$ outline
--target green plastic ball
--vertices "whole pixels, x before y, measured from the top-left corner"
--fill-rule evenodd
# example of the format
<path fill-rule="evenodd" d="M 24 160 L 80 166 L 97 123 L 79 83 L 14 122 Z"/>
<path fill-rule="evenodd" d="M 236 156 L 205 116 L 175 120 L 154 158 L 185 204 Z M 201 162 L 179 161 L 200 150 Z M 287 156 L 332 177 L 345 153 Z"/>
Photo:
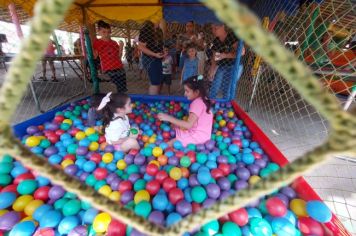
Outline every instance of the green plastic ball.
<path fill-rule="evenodd" d="M 78 196 L 74 193 L 68 192 L 67 191 L 63 197 L 69 199 L 76 199 L 77 197 Z"/>
<path fill-rule="evenodd" d="M 139 173 L 139 166 L 134 164 L 132 164 L 128 166 L 126 170 L 127 174 L 130 175 L 134 173 Z"/>
<path fill-rule="evenodd" d="M 116 172 L 115 172 L 118 176 L 122 176 L 124 172 L 123 170 L 116 170 Z"/>
<path fill-rule="evenodd" d="M 152 151 L 154 150 L 150 147 L 145 147 L 143 151 L 144 156 L 148 157 L 151 156 L 152 156 Z"/>
<path fill-rule="evenodd" d="M 140 190 L 144 190 L 146 186 L 146 181 L 144 179 L 141 179 L 137 180 L 134 184 L 134 191 L 136 192 Z"/>
<path fill-rule="evenodd" d="M 203 187 L 199 186 L 195 186 L 195 188 L 194 186 L 191 192 L 191 195 L 194 202 L 201 203 L 207 198 L 207 194 L 205 189 Z"/>
<path fill-rule="evenodd" d="M 231 155 L 226 156 L 228 157 L 228 164 L 233 164 L 237 162 L 237 161 L 236 157 L 235 157 Z"/>
<path fill-rule="evenodd" d="M 72 199 L 65 203 L 65 204 L 62 209 L 62 212 L 64 216 L 68 216 L 75 215 L 81 210 L 81 205 L 80 201 L 76 199 Z"/>
<path fill-rule="evenodd" d="M 38 186 L 38 184 L 36 180 L 28 179 L 29 180 L 25 180 L 21 181 L 17 187 L 17 191 L 22 195 L 32 194 L 37 188 Z"/>
<path fill-rule="evenodd" d="M 63 123 L 60 125 L 60 129 L 61 129 L 65 131 L 69 130 L 71 126 L 71 125 L 67 123 Z"/>
<path fill-rule="evenodd" d="M 216 235 L 214 234 L 218 233 L 219 229 L 219 222 L 217 220 L 213 220 L 208 223 L 202 226 L 201 230 L 205 233 L 208 233 L 208 235 Z"/>
<path fill-rule="evenodd" d="M 222 143 L 222 142 L 218 144 L 218 148 L 221 150 L 223 150 L 227 149 L 228 145 L 226 143 Z"/>
<path fill-rule="evenodd" d="M 270 224 L 265 220 L 261 218 L 254 217 L 250 219 L 250 230 L 253 235 L 259 235 L 268 236 L 272 236 L 272 232 L 273 232 Z"/>
<path fill-rule="evenodd" d="M 180 165 L 183 167 L 189 167 L 191 165 L 191 161 L 189 157 L 187 156 L 183 156 L 180 160 Z"/>
<path fill-rule="evenodd" d="M 10 155 L 6 154 L 4 155 L 0 158 L 0 163 L 12 163 L 13 161 L 13 159 Z"/>
<path fill-rule="evenodd" d="M 51 143 L 48 139 L 45 139 L 41 140 L 41 141 L 39 146 L 43 148 L 48 148 L 51 144 Z"/>
<path fill-rule="evenodd" d="M 11 176 L 7 174 L 0 174 L 0 186 L 6 186 L 10 184 L 12 180 Z"/>
<path fill-rule="evenodd" d="M 64 111 L 64 117 L 66 118 L 68 118 L 73 115 L 72 114 L 70 111 L 66 111 L 65 113 Z"/>
<path fill-rule="evenodd" d="M 78 145 L 74 143 L 68 145 L 67 150 L 68 154 L 75 154 L 78 147 Z"/>
<path fill-rule="evenodd" d="M 82 107 L 86 110 L 89 110 L 90 106 L 87 104 L 86 104 Z"/>
<path fill-rule="evenodd" d="M 281 168 L 280 167 L 278 164 L 274 163 L 267 163 L 269 164 L 265 167 L 269 169 L 273 172 L 277 171 Z"/>
<path fill-rule="evenodd" d="M 103 186 L 107 183 L 106 182 L 105 180 L 101 180 L 97 182 L 96 183 L 94 187 L 95 190 L 97 191 Z"/>
<path fill-rule="evenodd" d="M 229 174 L 227 177 L 231 184 L 232 184 L 237 180 L 237 176 L 233 174 Z"/>
<path fill-rule="evenodd" d="M 90 203 L 87 202 L 82 200 L 81 203 L 81 207 L 83 210 L 87 210 L 91 208 L 92 207 Z"/>
<path fill-rule="evenodd" d="M 259 172 L 261 173 L 259 173 L 262 178 L 264 178 L 270 175 L 272 172 L 270 169 L 266 168 L 263 169 Z"/>
<path fill-rule="evenodd" d="M 86 184 L 92 187 L 94 186 L 97 181 L 97 180 L 93 174 L 91 174 L 88 176 L 87 177 L 85 181 Z"/>
<path fill-rule="evenodd" d="M 62 199 L 58 199 L 56 202 L 55 200 L 54 207 L 57 211 L 58 210 L 62 209 L 63 207 L 69 200 L 64 198 L 60 198 Z"/>
<path fill-rule="evenodd" d="M 196 145 L 192 144 L 188 144 L 187 147 L 187 149 L 191 151 L 195 151 L 196 149 Z"/>
<path fill-rule="evenodd" d="M 152 209 L 151 204 L 149 202 L 145 201 L 142 201 L 140 202 L 135 206 L 134 211 L 136 214 L 145 218 L 147 218 L 149 215 Z"/>
<path fill-rule="evenodd" d="M 97 142 L 99 139 L 99 135 L 96 133 L 89 135 L 88 138 L 91 142 Z"/>
<path fill-rule="evenodd" d="M 258 208 L 262 214 L 268 214 L 268 211 L 266 205 L 266 201 L 265 199 L 261 201 L 260 202 L 258 206 Z"/>
<path fill-rule="evenodd" d="M 222 235 L 225 236 L 241 236 L 242 234 L 240 227 L 236 224 L 234 222 L 228 221 L 229 222 L 225 222 L 222 227 Z M 259 233 L 258 235 L 260 235 Z"/>
<path fill-rule="evenodd" d="M 220 143 L 223 141 L 224 137 L 219 135 L 217 137 L 216 135 L 216 140 L 219 144 Z"/>
<path fill-rule="evenodd" d="M 3 162 L 1 163 L 0 164 L 0 174 L 9 174 L 13 168 L 13 164 L 9 162 Z"/>

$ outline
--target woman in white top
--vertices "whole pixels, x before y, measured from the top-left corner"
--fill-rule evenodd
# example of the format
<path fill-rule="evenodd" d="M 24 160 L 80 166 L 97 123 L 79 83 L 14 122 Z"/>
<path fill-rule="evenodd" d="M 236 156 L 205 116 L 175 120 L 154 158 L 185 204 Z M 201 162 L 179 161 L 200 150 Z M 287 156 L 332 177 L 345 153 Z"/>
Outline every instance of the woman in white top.
<path fill-rule="evenodd" d="M 98 110 L 101 110 L 103 115 L 103 125 L 106 141 L 107 143 L 115 146 L 115 149 L 120 150 L 127 152 L 133 149 L 138 149 L 140 148 L 137 140 L 138 132 L 136 134 L 132 134 L 130 128 L 130 124 L 127 115 L 132 112 L 131 100 L 129 96 L 125 94 L 114 94 L 108 93 L 102 100 L 101 104 L 99 105 Z"/>

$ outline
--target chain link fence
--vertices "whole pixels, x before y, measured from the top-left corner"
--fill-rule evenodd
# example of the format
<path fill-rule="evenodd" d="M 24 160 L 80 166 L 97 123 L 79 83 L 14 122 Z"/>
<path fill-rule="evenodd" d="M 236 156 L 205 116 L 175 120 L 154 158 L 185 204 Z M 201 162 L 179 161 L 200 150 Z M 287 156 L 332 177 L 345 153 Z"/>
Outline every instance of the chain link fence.
<path fill-rule="evenodd" d="M 266 28 L 274 33 L 286 47 L 291 50 L 314 71 L 322 85 L 338 98 L 340 105 L 351 112 L 355 107 L 356 76 L 355 69 L 356 62 L 355 51 L 355 3 L 347 0 L 326 0 L 319 3 L 311 1 L 301 1 L 300 5 L 293 1 L 276 1 L 271 4 L 264 1 L 256 1 L 253 9 L 265 23 Z M 288 159 L 292 160 L 321 144 L 325 141 L 328 135 L 328 122 L 309 104 L 276 72 L 267 63 L 259 62 L 258 57 L 248 47 L 246 54 L 243 58 L 244 72 L 238 84 L 236 100 L 279 148 Z M 356 188 L 355 176 L 356 168 L 355 163 L 346 157 L 335 158 L 332 162 L 322 166 L 308 175 L 307 180 L 351 232 L 356 234 L 356 220 L 355 216 L 356 208 L 355 200 Z"/>

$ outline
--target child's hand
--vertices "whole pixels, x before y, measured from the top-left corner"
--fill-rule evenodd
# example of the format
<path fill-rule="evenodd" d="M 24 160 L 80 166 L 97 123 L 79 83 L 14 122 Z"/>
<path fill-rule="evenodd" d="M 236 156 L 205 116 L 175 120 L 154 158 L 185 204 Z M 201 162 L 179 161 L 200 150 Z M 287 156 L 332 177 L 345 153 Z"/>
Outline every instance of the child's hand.
<path fill-rule="evenodd" d="M 158 117 L 159 120 L 164 121 L 170 122 L 171 116 L 170 116 L 167 114 L 163 113 L 159 113 L 157 117 Z"/>

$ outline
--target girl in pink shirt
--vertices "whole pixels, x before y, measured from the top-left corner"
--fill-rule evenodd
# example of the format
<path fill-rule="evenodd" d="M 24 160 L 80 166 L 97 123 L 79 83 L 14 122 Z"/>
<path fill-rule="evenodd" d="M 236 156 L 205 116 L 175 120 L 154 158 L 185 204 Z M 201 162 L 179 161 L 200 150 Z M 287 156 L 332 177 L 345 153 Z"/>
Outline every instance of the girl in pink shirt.
<path fill-rule="evenodd" d="M 162 121 L 166 121 L 172 123 L 176 128 L 176 139 L 170 140 L 168 144 L 171 145 L 177 140 L 181 142 L 185 147 L 189 144 L 201 144 L 211 139 L 212 126 L 213 122 L 213 114 L 211 110 L 211 102 L 207 96 L 207 93 L 204 85 L 203 76 L 199 75 L 190 77 L 183 82 L 185 93 L 185 95 L 191 102 L 189 110 L 189 116 L 187 121 L 181 120 L 167 114 L 162 113 L 158 114 L 158 118 Z"/>

